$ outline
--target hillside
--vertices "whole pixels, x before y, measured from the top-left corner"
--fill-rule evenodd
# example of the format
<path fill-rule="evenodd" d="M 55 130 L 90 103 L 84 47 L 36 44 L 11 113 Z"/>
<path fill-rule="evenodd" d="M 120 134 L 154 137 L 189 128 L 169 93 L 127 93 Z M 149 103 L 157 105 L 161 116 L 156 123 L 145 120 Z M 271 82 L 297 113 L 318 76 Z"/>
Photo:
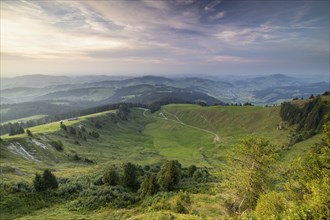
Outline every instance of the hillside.
<path fill-rule="evenodd" d="M 235 80 L 230 80 L 216 77 L 206 78 L 188 76 L 184 77 L 180 76 L 169 78 L 157 76 L 125 77 L 103 76 L 80 76 L 76 77 L 37 75 L 23 76 L 11 78 L 3 78 L 1 86 L 1 98 L 2 104 L 19 104 L 25 102 L 33 102 L 40 101 L 44 102 L 55 101 L 63 101 L 68 103 L 73 107 L 77 105 L 85 107 L 92 107 L 104 104 L 115 103 L 124 101 L 129 102 L 150 103 L 164 98 L 181 100 L 182 103 L 191 102 L 198 100 L 202 100 L 208 102 L 208 104 L 219 103 L 241 103 L 250 102 L 258 105 L 262 105 L 278 103 L 298 97 L 308 98 L 312 94 L 323 94 L 329 87 L 329 82 L 325 82 L 312 80 L 303 80 L 282 74 L 273 74 L 275 75 L 252 77 L 242 76 Z M 37 82 L 44 82 L 41 84 Z"/>
<path fill-rule="evenodd" d="M 131 162 L 143 166 L 157 167 L 166 160 L 178 160 L 184 168 L 193 165 L 205 169 L 213 176 L 210 180 L 206 179 L 199 183 L 192 182 L 187 185 L 182 183 L 178 187 L 190 193 L 191 202 L 189 206 L 196 214 L 191 213 L 189 218 L 227 216 L 228 214 L 223 204 L 224 200 L 220 186 L 222 175 L 222 170 L 226 170 L 226 156 L 239 143 L 240 139 L 248 135 L 262 135 L 278 146 L 284 147 L 289 143 L 291 127 L 284 129 L 277 129 L 282 120 L 279 114 L 280 107 L 237 106 L 217 106 L 205 107 L 188 104 L 171 104 L 162 107 L 159 111 L 151 114 L 148 109 L 138 108 L 131 109 L 127 117 L 122 118 L 113 110 L 80 117 L 76 120 L 69 121 L 63 120 L 67 130 L 60 129 L 60 121 L 30 128 L 33 137 L 23 134 L 12 136 L 4 135 L 0 145 L 1 153 L 0 162 L 2 178 L 1 184 L 31 184 L 35 173 L 50 168 L 60 180 L 59 196 L 53 195 L 54 201 L 43 202 L 35 197 L 23 200 L 18 197 L 25 191 L 20 191 L 9 194 L 1 194 L 3 199 L 1 205 L 2 219 L 11 219 L 15 217 L 24 217 L 21 219 L 32 219 L 36 218 L 53 219 L 59 216 L 67 218 L 78 218 L 83 216 L 92 219 L 103 218 L 111 213 L 113 218 L 133 218 L 137 219 L 156 218 L 163 216 L 174 216 L 184 219 L 189 217 L 185 214 L 179 214 L 171 208 L 156 208 L 157 202 L 152 202 L 148 204 L 147 200 L 142 203 L 120 206 L 102 204 L 92 213 L 83 208 L 76 209 L 73 205 L 80 201 L 80 191 L 74 193 L 74 197 L 63 199 L 60 194 L 75 182 L 87 190 L 86 179 L 96 180 L 101 177 L 104 169 L 112 164 L 120 165 L 125 162 Z M 314 143 L 319 142 L 321 136 L 317 135 L 294 145 L 288 150 L 282 152 L 277 164 L 282 164 L 286 167 L 294 158 L 304 157 Z M 157 194 L 149 199 L 160 199 L 162 195 L 167 198 L 169 207 L 178 199 L 176 191 L 165 194 Z M 17 207 L 15 214 L 11 211 L 13 206 Z M 32 202 L 38 205 L 34 207 L 28 204 Z M 168 204 L 162 200 L 157 200 L 162 204 Z M 72 126 L 76 132 L 70 131 Z M 103 184 L 100 189 L 105 189 Z M 279 172 L 285 172 L 286 168 Z"/>

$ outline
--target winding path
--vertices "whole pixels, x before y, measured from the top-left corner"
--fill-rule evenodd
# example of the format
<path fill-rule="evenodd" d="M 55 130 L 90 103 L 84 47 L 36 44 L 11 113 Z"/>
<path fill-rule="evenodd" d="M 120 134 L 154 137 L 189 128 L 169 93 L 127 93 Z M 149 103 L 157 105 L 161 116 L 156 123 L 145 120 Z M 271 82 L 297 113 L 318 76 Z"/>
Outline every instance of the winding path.
<path fill-rule="evenodd" d="M 174 114 L 168 112 L 164 110 L 164 112 L 161 112 L 159 113 L 160 117 L 154 116 L 151 117 L 159 118 L 165 120 L 171 121 L 182 125 L 188 127 L 202 131 L 210 134 L 214 135 L 214 140 L 213 140 L 215 143 L 220 141 L 220 137 L 215 133 L 211 131 L 201 128 L 191 125 L 187 124 L 183 122 Z M 148 118 L 148 115 L 147 117 L 146 113 L 149 109 L 142 108 L 138 108 L 144 110 L 143 113 L 144 117 Z M 176 120 L 168 118 L 164 113 L 169 114 L 167 115 L 172 115 L 175 119 Z"/>

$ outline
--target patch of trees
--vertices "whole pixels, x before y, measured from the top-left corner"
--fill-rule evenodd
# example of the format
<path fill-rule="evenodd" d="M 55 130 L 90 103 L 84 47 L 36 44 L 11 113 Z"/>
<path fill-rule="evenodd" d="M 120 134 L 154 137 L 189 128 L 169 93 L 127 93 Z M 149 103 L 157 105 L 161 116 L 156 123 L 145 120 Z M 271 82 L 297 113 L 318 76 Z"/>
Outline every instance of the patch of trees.
<path fill-rule="evenodd" d="M 7 129 L 9 129 L 9 136 L 11 136 L 19 134 L 25 133 L 24 129 L 20 124 L 16 122 L 16 123 L 11 124 L 13 123 L 11 123 L 7 124 Z"/>
<path fill-rule="evenodd" d="M 295 143 L 308 138 L 321 131 L 322 126 L 324 122 L 323 118 L 324 118 L 325 114 L 329 111 L 328 107 L 322 103 L 322 98 L 319 96 L 304 104 L 302 108 L 290 102 L 285 102 L 281 104 L 280 115 L 283 121 L 287 121 L 291 125 L 297 124 L 296 132 L 292 137 L 291 144 Z"/>
<path fill-rule="evenodd" d="M 258 218 L 267 219 L 328 219 L 330 213 L 329 204 L 329 197 L 330 187 L 329 183 L 330 179 L 329 165 L 330 151 L 330 118 L 326 118 L 327 121 L 323 127 L 324 136 L 321 142 L 315 145 L 309 150 L 304 158 L 298 158 L 293 161 L 285 175 L 286 179 L 283 191 L 270 191 L 261 195 L 258 200 L 253 215 Z"/>
<path fill-rule="evenodd" d="M 43 173 L 42 175 L 37 173 L 35 176 L 33 183 L 34 187 L 36 191 L 42 191 L 56 189 L 58 188 L 58 182 L 56 177 L 50 170 L 46 169 Z"/>
<path fill-rule="evenodd" d="M 48 143 L 58 151 L 63 151 L 64 150 L 63 145 L 63 143 L 59 140 L 55 141 L 51 141 Z"/>
<path fill-rule="evenodd" d="M 178 161 L 173 160 L 162 163 L 162 166 L 156 165 L 150 166 L 148 165 L 143 168 L 137 165 L 133 164 L 129 162 L 122 165 L 122 168 L 113 165 L 110 168 L 106 169 L 101 179 L 103 183 L 111 186 L 115 186 L 120 185 L 124 187 L 129 188 L 138 192 L 142 196 L 153 195 L 160 191 L 167 192 L 172 191 L 176 189 L 181 181 L 187 182 L 207 182 L 212 180 L 211 175 L 203 169 L 198 168 L 194 165 L 187 168 L 182 168 L 181 164 Z"/>
<path fill-rule="evenodd" d="M 255 106 L 253 104 L 249 102 L 246 102 L 242 105 L 245 106 Z"/>
<path fill-rule="evenodd" d="M 67 109 L 61 105 L 52 105 L 52 108 L 56 109 L 61 108 L 63 109 L 57 111 L 53 111 L 43 118 L 39 119 L 30 120 L 26 122 L 22 122 L 18 123 L 19 126 L 23 128 L 28 128 L 36 126 L 62 120 L 62 119 L 82 116 L 97 113 L 106 111 L 110 110 L 119 109 L 120 106 L 124 105 L 128 107 L 128 108 L 135 107 L 145 107 L 147 106 L 142 104 L 136 103 L 135 104 L 129 103 L 115 103 L 117 104 L 112 104 L 99 106 L 91 108 L 79 110 L 75 110 L 73 111 L 74 108 Z M 12 127 L 11 123 L 6 124 L 0 125 L 0 135 L 6 134 L 10 132 L 10 128 Z M 34 110 L 34 112 L 28 115 L 21 116 L 24 117 L 31 116 L 31 115 L 35 115 L 37 114 Z M 22 117 L 16 114 L 15 118 L 20 118 Z M 2 115 L 2 120 L 5 121 L 7 120 Z M 25 108 L 26 110 L 25 106 L 21 108 L 24 112 Z M 31 104 L 29 103 L 21 103 L 24 104 Z M 7 106 L 3 106 L 4 109 Z M 59 115 L 58 112 L 62 112 Z M 65 129 L 64 127 L 61 129 Z M 40 114 L 42 113 L 37 113 Z"/>
<path fill-rule="evenodd" d="M 127 120 L 128 118 L 128 116 L 130 112 L 130 106 L 128 104 L 122 103 L 124 104 L 119 105 L 119 107 L 116 113 L 118 117 L 122 120 Z"/>

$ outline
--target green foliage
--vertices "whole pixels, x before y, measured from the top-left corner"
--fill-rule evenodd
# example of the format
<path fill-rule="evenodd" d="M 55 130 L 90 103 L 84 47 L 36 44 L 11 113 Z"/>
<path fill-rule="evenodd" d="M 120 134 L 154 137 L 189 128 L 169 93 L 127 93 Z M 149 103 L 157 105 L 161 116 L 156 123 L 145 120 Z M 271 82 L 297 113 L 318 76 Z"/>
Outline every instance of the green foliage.
<path fill-rule="evenodd" d="M 52 174 L 50 170 L 47 169 L 43 171 L 42 177 L 40 174 L 36 174 L 33 183 L 34 187 L 36 191 L 42 191 L 50 189 L 56 189 L 58 188 L 58 184 L 56 176 L 53 174 Z"/>
<path fill-rule="evenodd" d="M 193 180 L 200 183 L 205 182 L 211 181 L 210 180 L 210 176 L 209 172 L 205 169 L 197 169 L 194 173 L 192 177 L 193 177 Z"/>
<path fill-rule="evenodd" d="M 129 162 L 128 163 L 124 163 L 123 166 L 124 171 L 122 181 L 124 186 L 127 187 L 134 189 L 138 189 L 139 185 L 138 181 L 137 180 L 137 169 L 136 165 L 133 164 Z"/>
<path fill-rule="evenodd" d="M 259 219 L 277 219 L 279 220 L 283 218 L 282 213 L 285 211 L 287 206 L 287 202 L 283 194 L 283 193 L 276 192 L 272 191 L 272 192 L 264 194 L 262 194 L 258 200 L 255 211 L 255 216 Z"/>
<path fill-rule="evenodd" d="M 45 188 L 43 182 L 42 176 L 39 174 L 35 174 L 35 177 L 33 183 L 34 187 L 36 191 L 43 191 Z"/>
<path fill-rule="evenodd" d="M 60 126 L 60 128 L 64 130 L 65 131 L 67 131 L 67 126 L 66 125 L 62 123 Z"/>
<path fill-rule="evenodd" d="M 33 136 L 32 132 L 28 129 L 26 129 L 26 134 L 27 132 L 28 136 L 33 137 Z"/>
<path fill-rule="evenodd" d="M 146 175 L 143 181 L 139 190 L 141 197 L 148 196 L 146 195 L 150 196 L 156 194 L 158 191 L 159 187 L 157 183 L 157 179 L 155 174 L 150 174 L 152 175 L 147 174 L 149 175 Z"/>
<path fill-rule="evenodd" d="M 102 181 L 104 182 L 102 183 L 106 183 L 110 185 L 111 186 L 115 186 L 119 184 L 120 180 L 120 178 L 117 170 L 115 166 L 112 166 L 108 169 L 107 169 L 103 175 Z"/>
<path fill-rule="evenodd" d="M 93 131 L 89 133 L 89 135 L 95 138 L 99 138 L 100 134 L 98 132 L 94 131 Z"/>
<path fill-rule="evenodd" d="M 181 165 L 178 161 L 172 160 L 170 161 L 166 161 L 162 166 L 159 174 L 158 183 L 162 191 L 169 191 L 173 190 L 175 186 L 179 183 L 181 176 L 181 170 L 180 172 Z"/>
<path fill-rule="evenodd" d="M 9 136 L 18 135 L 16 134 L 21 134 L 25 133 L 24 128 L 20 125 L 22 124 L 20 124 L 16 122 L 17 123 L 8 123 L 7 128 L 8 126 L 9 132 Z"/>
<path fill-rule="evenodd" d="M 136 203 L 136 198 L 133 193 L 130 192 L 126 189 L 121 186 L 117 186 L 111 187 L 103 185 L 104 186 L 93 186 L 81 192 L 78 198 L 72 205 L 77 209 L 82 209 L 93 210 L 98 209 L 109 204 L 115 207 L 120 208 L 125 208 L 132 204 Z"/>
<path fill-rule="evenodd" d="M 330 120 L 324 126 L 325 137 L 321 143 L 314 146 L 304 159 L 298 159 L 293 162 L 288 173 L 288 182 L 286 183 L 286 187 L 290 200 L 294 201 L 294 205 L 290 212 L 285 212 L 289 216 L 298 216 L 301 218 L 310 218 L 323 219 L 330 215 L 330 210 L 328 204 L 330 196 L 330 150 L 329 146 L 330 134 L 329 132 L 330 128 Z"/>
<path fill-rule="evenodd" d="M 194 165 L 190 165 L 188 168 L 188 174 L 191 178 L 192 177 L 197 169 L 198 168 Z"/>
<path fill-rule="evenodd" d="M 240 144 L 233 149 L 232 153 L 228 155 L 228 170 L 224 173 L 227 178 L 224 185 L 228 191 L 231 191 L 231 197 L 228 199 L 232 201 L 231 211 L 240 214 L 247 210 L 253 210 L 255 207 L 260 194 L 265 193 L 270 183 L 270 178 L 269 173 L 271 173 L 273 164 L 277 155 L 275 146 L 271 145 L 268 141 L 263 138 L 257 137 L 249 137 L 242 140 Z"/>
<path fill-rule="evenodd" d="M 126 120 L 128 119 L 128 115 L 130 111 L 129 105 L 124 103 L 122 104 L 120 104 L 117 112 L 118 117 L 122 120 Z"/>
<path fill-rule="evenodd" d="M 76 131 L 74 127 L 70 126 L 69 129 L 70 134 L 75 135 L 76 135 L 77 132 Z"/>
<path fill-rule="evenodd" d="M 44 187 L 46 188 L 44 189 L 56 189 L 58 188 L 58 184 L 56 176 L 53 174 L 52 174 L 50 170 L 46 169 L 47 170 L 44 170 L 42 178 Z"/>
<path fill-rule="evenodd" d="M 63 144 L 61 140 L 56 140 L 58 141 L 51 141 L 48 143 L 58 151 L 63 151 L 64 149 Z"/>
<path fill-rule="evenodd" d="M 291 125 L 296 124 L 298 125 L 296 132 L 296 134 L 292 136 L 291 145 L 308 138 L 312 136 L 320 131 L 324 122 L 323 117 L 330 110 L 326 106 L 322 104 L 322 100 L 321 97 L 317 97 L 306 103 L 305 103 L 303 107 L 300 107 L 290 102 L 286 102 L 282 103 L 280 111 L 280 115 L 283 121 L 288 121 Z"/>
<path fill-rule="evenodd" d="M 188 192 L 183 192 L 185 191 L 180 190 L 178 194 L 176 195 L 175 202 L 174 211 L 178 213 L 189 213 L 189 208 L 191 204 L 191 200 L 190 196 Z"/>

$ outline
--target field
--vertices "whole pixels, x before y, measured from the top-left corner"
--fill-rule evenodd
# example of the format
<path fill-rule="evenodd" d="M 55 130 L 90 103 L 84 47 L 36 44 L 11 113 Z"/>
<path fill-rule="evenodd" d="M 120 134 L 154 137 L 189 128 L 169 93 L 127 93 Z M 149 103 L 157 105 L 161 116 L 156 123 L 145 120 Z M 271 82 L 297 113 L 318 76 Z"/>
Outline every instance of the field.
<path fill-rule="evenodd" d="M 185 168 L 193 164 L 199 167 L 205 167 L 217 178 L 221 178 L 221 171 L 224 167 L 227 153 L 243 138 L 250 135 L 260 135 L 270 140 L 273 145 L 284 146 L 289 142 L 289 130 L 281 130 L 277 128 L 281 120 L 278 107 L 236 106 L 222 106 L 202 107 L 197 105 L 183 104 L 173 104 L 164 106 L 152 115 L 149 110 L 137 108 L 132 109 L 128 120 L 114 121 L 112 115 L 115 110 L 85 116 L 73 121 L 64 120 L 64 124 L 68 127 L 72 127 L 79 131 L 83 126 L 86 130 L 80 138 L 61 129 L 59 122 L 38 126 L 30 128 L 34 137 L 24 134 L 12 136 L 3 135 L 0 147 L 1 151 L 0 164 L 2 179 L 2 183 L 16 183 L 22 181 L 32 182 L 35 173 L 47 168 L 51 169 L 57 177 L 81 180 L 83 178 L 94 178 L 100 175 L 104 169 L 112 164 L 120 165 L 125 162 L 132 162 L 142 166 L 161 162 L 167 160 L 178 160 Z M 3 219 L 21 217 L 17 219 L 56 219 L 60 217 L 66 219 L 117 219 L 122 218 L 139 219 L 167 217 L 174 216 L 180 219 L 198 219 L 207 217 L 214 218 L 225 213 L 224 207 L 219 204 L 223 199 L 220 185 L 217 181 L 203 184 L 197 189 L 193 187 L 183 186 L 190 194 L 192 202 L 191 209 L 200 214 L 189 214 L 183 215 L 164 210 L 153 209 L 149 211 L 141 205 L 128 207 L 124 209 L 107 206 L 92 212 L 84 210 L 80 211 L 70 208 L 72 202 L 60 200 L 51 201 L 46 205 L 31 207 L 32 211 L 24 208 L 30 200 L 12 200 L 19 201 L 15 214 L 5 204 L 1 205 L 4 210 Z M 287 166 L 296 157 L 303 156 L 312 144 L 320 140 L 320 134 L 294 145 L 291 149 L 282 154 L 278 163 Z M 63 144 L 64 151 L 57 151 L 50 143 L 60 140 Z M 91 163 L 73 160 L 74 154 L 95 162 Z M 166 194 L 168 204 L 175 203 L 176 194 Z M 30 157 L 20 151 L 13 153 L 13 149 L 21 149 L 20 145 L 29 153 Z M 97 131 L 101 137 L 95 138 L 87 134 L 92 131 Z M 44 198 L 33 200 L 37 205 Z M 96 128 L 95 123 L 101 123 L 101 128 Z M 88 137 L 85 141 L 82 136 Z M 13 146 L 11 151 L 9 146 Z"/>

